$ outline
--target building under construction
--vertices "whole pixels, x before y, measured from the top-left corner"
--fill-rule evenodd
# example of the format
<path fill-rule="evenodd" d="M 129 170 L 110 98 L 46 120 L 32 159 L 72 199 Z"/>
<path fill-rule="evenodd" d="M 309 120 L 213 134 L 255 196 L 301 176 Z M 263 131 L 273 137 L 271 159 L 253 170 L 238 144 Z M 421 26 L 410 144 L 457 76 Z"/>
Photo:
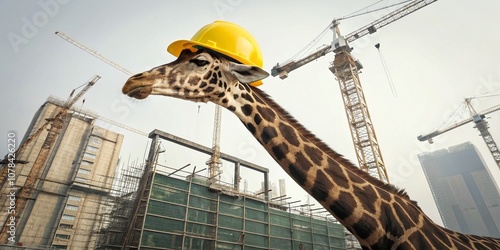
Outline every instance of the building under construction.
<path fill-rule="evenodd" d="M 11 218 L 12 214 L 7 214 L 11 202 L 6 194 L 13 190 L 17 191 L 15 235 L 8 241 L 3 233 L 1 244 L 16 245 L 20 249 L 94 249 L 97 237 L 95 233 L 100 226 L 102 210 L 104 209 L 106 199 L 110 194 L 114 180 L 115 169 L 118 164 L 118 158 L 124 136 L 94 125 L 95 118 L 86 114 L 73 110 L 66 110 L 57 134 L 51 135 L 50 130 L 55 126 L 53 122 L 50 129 L 38 129 L 48 121 L 53 121 L 65 106 L 66 102 L 50 96 L 36 113 L 27 131 L 24 141 L 36 131 L 40 131 L 39 135 L 32 138 L 30 143 L 16 155 L 17 161 L 15 179 L 3 180 L 0 199 L 2 225 L 5 229 L 6 218 Z M 28 185 L 29 179 L 33 179 L 33 188 L 24 198 L 19 195 Z M 52 145 L 47 145 L 48 139 L 53 140 Z M 46 157 L 40 157 L 46 149 Z M 20 207 L 21 199 L 25 199 Z M 7 248 L 3 245 L 2 250 Z"/>
<path fill-rule="evenodd" d="M 269 182 L 269 169 L 220 152 L 220 158 L 226 162 L 225 169 L 233 165 L 234 183 L 225 183 L 218 179 L 212 179 L 200 174 L 203 170 L 196 171 L 196 167 L 174 168 L 158 163 L 161 143 L 172 143 L 194 153 L 212 154 L 212 149 L 158 130 L 150 132 L 151 144 L 147 158 L 144 162 L 135 162 L 119 168 L 119 154 L 124 136 L 95 125 L 95 121 L 102 118 L 88 110 L 69 109 L 61 128 L 36 179 L 36 184 L 17 222 L 15 244 L 0 242 L 1 249 L 299 249 L 359 249 L 351 236 L 347 236 L 344 227 L 337 222 L 323 209 L 311 209 L 308 204 L 301 204 L 277 193 Z M 17 163 L 16 189 L 22 189 L 32 172 L 33 166 L 43 147 L 49 132 L 44 131 L 16 156 L 22 163 Z M 50 96 L 35 115 L 24 140 L 40 127 L 46 119 L 50 120 L 65 107 L 66 102 Z M 240 171 L 251 171 L 261 178 L 262 187 L 260 191 L 250 192 L 240 186 Z M 1 218 L 6 219 L 9 202 L 7 196 L 9 186 L 4 182 L 2 187 L 1 206 Z"/>
<path fill-rule="evenodd" d="M 304 205 L 299 205 L 284 201 L 284 197 L 270 197 L 269 192 L 252 193 L 241 191 L 238 182 L 230 183 L 215 182 L 204 176 L 198 175 L 195 168 L 190 172 L 170 168 L 157 163 L 157 158 L 160 151 L 159 143 L 166 140 L 202 152 L 209 154 L 211 149 L 155 129 L 150 135 L 152 142 L 148 158 L 138 190 L 135 194 L 125 192 L 122 197 L 118 197 L 106 227 L 102 228 L 98 248 L 105 249 L 186 249 L 346 249 L 344 227 L 325 214 L 321 216 L 309 209 L 304 209 Z M 234 164 L 235 181 L 239 179 L 240 168 L 247 168 L 262 173 L 264 190 L 269 191 L 268 169 L 222 153 L 221 158 Z M 133 209 L 129 209 L 133 203 Z"/>

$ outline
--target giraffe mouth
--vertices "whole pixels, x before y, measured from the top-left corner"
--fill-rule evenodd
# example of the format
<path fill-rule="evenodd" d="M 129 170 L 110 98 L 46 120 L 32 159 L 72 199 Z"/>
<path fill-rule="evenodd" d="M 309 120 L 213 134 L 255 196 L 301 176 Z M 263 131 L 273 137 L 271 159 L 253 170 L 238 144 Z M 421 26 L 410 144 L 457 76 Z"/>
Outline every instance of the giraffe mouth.
<path fill-rule="evenodd" d="M 138 99 L 144 99 L 148 97 L 152 92 L 153 89 L 152 86 L 138 86 L 128 90 L 129 89 L 124 88 L 122 92 L 130 97 Z"/>
<path fill-rule="evenodd" d="M 210 97 L 207 95 L 191 95 L 185 92 L 175 89 L 159 88 L 155 88 L 153 87 L 151 92 L 148 94 L 153 95 L 162 95 L 171 97 L 185 100 L 195 102 L 206 102 L 210 101 Z"/>
<path fill-rule="evenodd" d="M 173 89 L 155 86 L 156 85 L 138 86 L 134 86 L 131 84 L 126 83 L 122 90 L 123 93 L 130 97 L 138 99 L 144 99 L 151 95 L 163 95 L 195 102 L 206 102 L 210 101 L 210 97 L 206 95 L 191 95 L 181 91 L 178 89 Z"/>

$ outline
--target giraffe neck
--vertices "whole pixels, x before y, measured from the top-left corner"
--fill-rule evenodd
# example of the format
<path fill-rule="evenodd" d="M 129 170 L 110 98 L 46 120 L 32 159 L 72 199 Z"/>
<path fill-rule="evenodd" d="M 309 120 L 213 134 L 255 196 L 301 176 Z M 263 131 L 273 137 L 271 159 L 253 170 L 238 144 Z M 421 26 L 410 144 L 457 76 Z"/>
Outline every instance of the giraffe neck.
<path fill-rule="evenodd" d="M 449 230 L 444 229 L 431 221 L 421 210 L 414 201 L 411 201 L 405 192 L 368 175 L 333 150 L 307 130 L 263 92 L 257 88 L 245 86 L 239 88 L 240 92 L 233 95 L 234 99 L 228 103 L 224 103 L 228 109 L 234 112 L 253 135 L 283 169 L 305 190 L 312 196 L 354 235 L 365 249 L 388 249 L 392 246 L 399 249 L 428 249 L 454 249 L 463 245 L 455 242 L 454 238 L 449 235 Z M 418 242 L 424 242 L 427 247 L 421 248 L 414 243 L 407 242 L 411 237 L 418 238 Z M 429 230 L 434 232 L 435 236 L 430 239 L 425 236 L 422 230 Z M 439 247 L 433 247 L 433 241 L 439 241 Z"/>
<path fill-rule="evenodd" d="M 123 93 L 138 99 L 143 99 L 151 95 L 164 95 L 192 101 L 212 101 L 234 112 L 275 160 L 300 186 L 310 194 L 356 237 L 364 249 L 500 249 L 500 240 L 491 238 L 460 234 L 440 227 L 431 221 L 413 201 L 405 193 L 370 176 L 345 159 L 308 131 L 279 106 L 261 91 L 246 84 L 267 77 L 268 73 L 257 67 L 234 63 L 202 50 L 195 52 L 185 49 L 175 61 L 132 76 L 121 89 Z"/>
<path fill-rule="evenodd" d="M 368 175 L 357 168 L 337 153 L 330 149 L 321 141 L 308 131 L 264 93 L 256 88 L 251 88 L 248 92 L 251 97 L 241 94 L 235 101 L 239 103 L 228 107 L 234 111 L 247 128 L 284 170 L 305 190 L 319 202 L 349 230 L 359 239 L 367 240 L 371 243 L 378 240 L 383 233 L 384 227 L 376 216 L 377 211 L 381 204 L 380 196 L 378 188 L 367 180 Z M 386 185 L 371 177 L 370 180 L 380 185 Z M 370 221 L 368 225 L 357 225 L 361 222 Z M 390 196 L 389 192 L 385 192 L 381 195 Z"/>

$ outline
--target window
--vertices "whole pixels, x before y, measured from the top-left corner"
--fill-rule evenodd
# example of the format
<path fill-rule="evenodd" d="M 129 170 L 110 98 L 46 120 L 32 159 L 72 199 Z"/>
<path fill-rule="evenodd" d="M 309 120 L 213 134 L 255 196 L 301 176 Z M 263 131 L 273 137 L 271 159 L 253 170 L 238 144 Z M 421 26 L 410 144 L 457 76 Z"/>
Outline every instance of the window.
<path fill-rule="evenodd" d="M 70 224 L 66 224 L 62 223 L 59 225 L 59 228 L 64 229 L 72 229 L 73 227 L 74 226 Z"/>
<path fill-rule="evenodd" d="M 77 182 L 83 183 L 87 183 L 89 180 L 85 178 L 80 177 L 76 177 L 75 180 Z"/>
<path fill-rule="evenodd" d="M 77 173 L 78 174 L 80 174 L 89 175 L 91 171 L 89 170 L 83 169 L 79 169 Z"/>
<path fill-rule="evenodd" d="M 63 214 L 61 218 L 63 220 L 74 221 L 76 217 L 71 215 Z"/>
<path fill-rule="evenodd" d="M 90 152 L 95 153 L 100 149 L 94 146 L 89 145 L 86 147 L 86 151 Z"/>
<path fill-rule="evenodd" d="M 68 198 L 68 200 L 73 201 L 81 201 L 81 197 L 69 195 Z"/>
<path fill-rule="evenodd" d="M 85 158 L 94 159 L 96 158 L 96 155 L 95 154 L 87 153 L 88 152 L 84 153 L 84 156 Z"/>
<path fill-rule="evenodd" d="M 65 208 L 66 210 L 77 211 L 78 210 L 78 206 L 71 205 L 67 204 Z"/>
<path fill-rule="evenodd" d="M 64 234 L 56 234 L 55 238 L 60 239 L 64 239 L 68 240 L 70 239 L 70 235 Z"/>
<path fill-rule="evenodd" d="M 80 165 L 82 166 L 89 167 L 90 167 L 94 164 L 92 162 L 83 160 Z"/>
<path fill-rule="evenodd" d="M 52 248 L 56 250 L 66 250 L 67 248 L 67 246 L 63 245 L 52 245 Z"/>
<path fill-rule="evenodd" d="M 93 144 L 98 145 L 101 143 L 101 139 L 95 136 L 91 136 L 89 139 L 89 142 Z"/>

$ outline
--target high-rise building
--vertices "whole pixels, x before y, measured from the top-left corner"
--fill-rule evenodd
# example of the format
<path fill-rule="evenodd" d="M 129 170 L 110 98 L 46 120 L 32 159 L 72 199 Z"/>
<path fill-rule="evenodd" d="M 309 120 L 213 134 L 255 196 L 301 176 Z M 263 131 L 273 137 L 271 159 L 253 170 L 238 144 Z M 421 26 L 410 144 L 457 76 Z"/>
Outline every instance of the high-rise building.
<path fill-rule="evenodd" d="M 15 230 L 15 243 L 24 247 L 33 247 L 37 249 L 48 247 L 52 249 L 93 249 L 96 241 L 98 225 L 103 208 L 103 201 L 108 194 L 113 184 L 113 180 L 123 139 L 123 135 L 93 125 L 95 120 L 92 116 L 69 110 L 60 132 L 49 152 L 45 162 L 40 169 L 31 197 L 22 211 L 15 211 L 22 214 L 17 222 Z M 15 188 L 19 190 L 24 186 L 27 178 L 42 148 L 47 136 L 47 130 L 43 130 L 16 158 L 29 163 L 16 165 Z M 46 120 L 54 117 L 64 105 L 64 101 L 50 97 L 36 113 L 25 136 L 24 140 L 41 126 Z M 7 214 L 9 203 L 4 193 L 8 192 L 7 188 L 12 188 L 4 183 L 0 199 L 2 226 Z"/>
<path fill-rule="evenodd" d="M 489 236 L 500 238 L 500 196 L 498 188 L 489 171 L 475 146 L 468 142 L 448 148 L 429 153 L 425 153 L 418 156 L 431 189 L 436 204 L 445 227 L 455 231 L 470 234 Z"/>

